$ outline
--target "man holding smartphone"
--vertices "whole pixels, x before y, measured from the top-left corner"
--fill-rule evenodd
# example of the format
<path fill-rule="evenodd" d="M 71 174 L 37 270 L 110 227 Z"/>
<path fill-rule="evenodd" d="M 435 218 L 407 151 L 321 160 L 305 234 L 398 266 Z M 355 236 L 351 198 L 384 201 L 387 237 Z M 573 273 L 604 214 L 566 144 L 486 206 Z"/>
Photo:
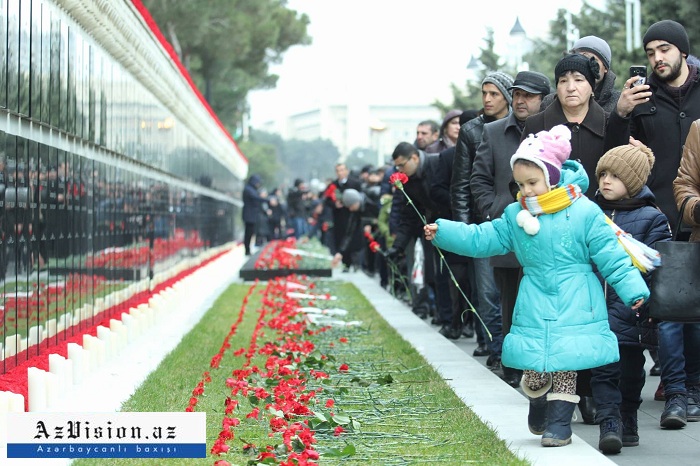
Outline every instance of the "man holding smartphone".
<path fill-rule="evenodd" d="M 673 182 L 678 171 L 683 146 L 692 122 L 700 117 L 700 78 L 697 65 L 687 63 L 690 47 L 687 33 L 682 25 L 672 20 L 662 20 L 650 26 L 643 38 L 644 47 L 651 71 L 645 84 L 633 86 L 638 77 L 633 75 L 626 82 L 615 111 L 610 116 L 606 133 L 605 144 L 606 149 L 629 143 L 631 136 L 641 141 L 653 150 L 656 160 L 647 184 L 656 197 L 657 204 L 674 228 L 678 218 L 678 213 L 673 195 Z M 687 421 L 700 421 L 700 324 L 661 322 L 659 326 L 659 357 L 661 365 L 661 381 L 663 385 L 666 404 L 660 420 L 661 427 L 671 429 L 684 427 Z"/>

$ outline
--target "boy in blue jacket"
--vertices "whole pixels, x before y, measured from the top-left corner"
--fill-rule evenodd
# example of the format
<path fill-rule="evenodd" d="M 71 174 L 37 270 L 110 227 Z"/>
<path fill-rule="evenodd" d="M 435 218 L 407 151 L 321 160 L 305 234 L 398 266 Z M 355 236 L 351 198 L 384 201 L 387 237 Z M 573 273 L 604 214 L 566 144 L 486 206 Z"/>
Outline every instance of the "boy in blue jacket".
<path fill-rule="evenodd" d="M 610 328 L 618 338 L 620 361 L 592 369 L 591 385 L 597 408 L 596 420 L 600 425 L 599 449 L 605 453 L 618 453 L 623 446 L 635 446 L 639 444 L 637 421 L 637 411 L 641 403 L 641 392 L 645 382 L 645 359 L 644 350 L 656 348 L 654 323 L 649 322 L 649 313 L 646 305 L 636 311 L 631 310 L 605 282 L 605 288 Z M 599 183 L 599 189 L 594 200 L 608 216 L 624 231 L 639 241 L 653 248 L 657 242 L 670 240 L 671 234 L 668 219 L 655 204 L 655 197 L 646 184 L 655 160 L 652 150 L 635 141 L 635 145 L 618 146 L 608 151 L 598 162 L 595 173 Z M 645 274 L 644 278 L 649 282 L 651 275 Z"/>
<path fill-rule="evenodd" d="M 514 178 L 520 190 L 519 200 L 508 206 L 500 218 L 478 225 L 440 219 L 424 228 L 426 239 L 435 241 L 436 246 L 455 253 L 475 257 L 486 257 L 514 252 L 524 271 L 516 302 L 511 331 L 504 340 L 502 359 L 504 365 L 524 370 L 522 388 L 531 400 L 528 422 L 531 432 L 541 435 L 542 446 L 562 446 L 571 443 L 571 418 L 579 398 L 576 394 L 576 371 L 602 366 L 619 360 L 617 339 L 608 326 L 607 310 L 602 287 L 593 269 L 592 263 L 616 290 L 624 303 L 638 309 L 649 295 L 647 286 L 598 206 L 581 194 L 588 188 L 588 178 L 582 164 L 568 159 L 571 151 L 570 131 L 565 125 L 557 125 L 549 131 L 542 131 L 525 139 L 511 159 Z"/>

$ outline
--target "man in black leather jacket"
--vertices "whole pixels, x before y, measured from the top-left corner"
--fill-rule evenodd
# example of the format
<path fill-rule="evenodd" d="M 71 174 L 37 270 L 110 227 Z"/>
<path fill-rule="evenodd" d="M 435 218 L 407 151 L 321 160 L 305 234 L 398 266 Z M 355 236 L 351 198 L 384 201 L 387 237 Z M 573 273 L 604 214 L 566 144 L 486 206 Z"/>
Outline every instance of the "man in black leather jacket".
<path fill-rule="evenodd" d="M 453 220 L 468 223 L 479 223 L 483 220 L 474 209 L 470 183 L 473 161 L 481 140 L 484 123 L 501 119 L 509 115 L 512 99 L 509 89 L 513 83 L 513 78 L 504 72 L 492 72 L 486 76 L 482 82 L 482 90 L 483 114 L 463 125 L 460 129 L 453 164 L 450 192 Z M 502 339 L 500 299 L 488 258 L 473 258 L 477 301 L 477 310 L 492 336 L 492 340 L 487 343 L 481 327 L 476 325 L 478 346 L 474 352 L 475 356 L 491 355 L 486 364 L 490 366 L 500 366 Z"/>

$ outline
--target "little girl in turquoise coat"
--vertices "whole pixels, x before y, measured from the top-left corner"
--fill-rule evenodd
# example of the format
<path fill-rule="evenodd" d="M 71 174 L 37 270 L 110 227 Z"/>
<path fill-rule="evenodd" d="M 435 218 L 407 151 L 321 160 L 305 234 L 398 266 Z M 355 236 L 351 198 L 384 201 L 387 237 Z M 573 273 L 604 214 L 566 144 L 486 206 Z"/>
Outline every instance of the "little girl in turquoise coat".
<path fill-rule="evenodd" d="M 549 131 L 542 131 L 525 139 L 510 160 L 514 178 L 520 190 L 519 200 L 508 206 L 500 218 L 477 225 L 440 219 L 425 227 L 425 236 L 441 249 L 472 257 L 486 257 L 514 252 L 523 268 L 524 275 L 519 288 L 511 330 L 504 340 L 502 359 L 504 365 L 524 370 L 522 388 L 530 399 L 529 427 L 534 434 L 542 434 L 542 446 L 561 446 L 571 443 L 570 421 L 579 398 L 576 394 L 576 371 L 600 366 L 620 360 L 617 339 L 609 328 L 606 303 L 602 287 L 594 272 L 593 264 L 628 306 L 637 309 L 650 294 L 645 282 L 598 206 L 580 193 L 588 189 L 588 176 L 580 163 L 568 159 L 571 151 L 570 131 L 565 125 L 557 125 Z"/>

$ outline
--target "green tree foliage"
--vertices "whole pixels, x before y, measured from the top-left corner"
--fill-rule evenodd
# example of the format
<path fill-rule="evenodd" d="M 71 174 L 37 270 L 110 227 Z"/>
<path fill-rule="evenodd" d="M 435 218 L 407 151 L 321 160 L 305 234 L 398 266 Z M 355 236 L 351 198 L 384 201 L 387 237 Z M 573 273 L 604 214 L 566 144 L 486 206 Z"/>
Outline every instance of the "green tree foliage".
<path fill-rule="evenodd" d="M 691 48 L 690 50 L 692 55 L 700 56 L 700 14 L 700 5 L 697 1 L 675 0 L 645 0 L 641 2 L 642 4 L 642 34 L 652 24 L 657 21 L 665 19 L 671 19 L 683 24 L 688 34 Z"/>
<path fill-rule="evenodd" d="M 262 131 L 252 130 L 249 145 L 241 146 L 241 149 L 256 145 L 263 145 L 273 147 L 281 168 L 276 170 L 273 174 L 265 175 L 267 179 L 274 180 L 276 184 L 283 183 L 290 186 L 297 177 L 309 181 L 314 178 L 322 180 L 335 176 L 335 165 L 340 157 L 340 153 L 330 140 L 318 139 L 313 141 L 293 140 L 284 140 L 278 135 Z M 253 172 L 252 158 L 248 157 L 251 162 L 250 171 Z M 257 169 L 257 173 L 267 173 L 262 169 Z"/>
<path fill-rule="evenodd" d="M 514 75 L 512 70 L 508 69 L 501 64 L 501 59 L 494 49 L 495 42 L 493 29 L 488 28 L 486 38 L 484 38 L 485 46 L 481 48 L 479 57 L 480 67 L 476 80 L 472 81 L 467 81 L 465 90 L 454 84 L 450 84 L 453 95 L 453 102 L 449 105 L 436 100 L 432 105 L 440 110 L 443 116 L 449 111 L 453 109 L 460 109 L 464 110 L 473 109 L 481 109 L 482 105 L 481 82 L 488 73 L 492 71 L 502 71 Z"/>
<path fill-rule="evenodd" d="M 284 179 L 280 175 L 283 171 L 283 167 L 278 158 L 277 148 L 271 144 L 260 144 L 247 141 L 239 143 L 239 147 L 248 159 L 249 163 L 248 174 L 256 173 L 259 174 L 263 180 L 263 185 L 269 187 L 277 185 Z"/>
<path fill-rule="evenodd" d="M 625 0 L 608 0 L 605 10 L 599 10 L 584 2 L 579 15 L 572 15 L 572 20 L 581 37 L 591 35 L 597 36 L 607 41 L 612 51 L 612 70 L 618 77 L 615 85 L 619 90 L 629 75 L 629 66 L 634 65 L 649 65 L 642 47 L 636 48 L 628 53 L 626 48 Z M 642 15 L 641 36 L 651 24 L 664 19 L 673 19 L 683 24 L 689 35 L 692 55 L 700 56 L 700 21 L 694 20 L 700 17 L 700 3 L 677 0 L 642 0 Z M 557 62 L 567 51 L 566 34 L 565 9 L 559 9 L 555 19 L 550 21 L 550 30 L 547 38 L 533 40 L 533 50 L 523 58 L 531 70 L 541 72 L 548 76 L 554 85 L 554 70 Z M 449 105 L 436 101 L 433 105 L 444 114 L 451 108 L 461 108 L 465 109 L 481 107 L 481 95 L 480 82 L 489 70 L 496 69 L 514 74 L 514 70 L 506 70 L 499 66 L 500 59 L 494 51 L 493 31 L 489 30 L 485 39 L 486 46 L 481 49 L 480 61 L 483 65 L 476 82 L 467 82 L 465 90 L 453 84 L 452 91 L 454 98 L 453 104 Z"/>
<path fill-rule="evenodd" d="M 285 0 L 144 0 L 144 3 L 163 32 L 173 46 L 204 96 L 226 127 L 233 133 L 240 124 L 242 114 L 246 111 L 246 100 L 249 90 L 271 88 L 275 86 L 279 76 L 269 73 L 269 65 L 280 62 L 283 53 L 294 45 L 310 44 L 310 39 L 307 34 L 308 16 L 286 8 Z"/>
<path fill-rule="evenodd" d="M 619 90 L 629 75 L 629 66 L 634 65 L 649 65 L 642 47 L 636 48 L 628 53 L 626 48 L 625 0 L 608 0 L 605 10 L 599 10 L 584 2 L 579 15 L 573 15 L 572 20 L 581 37 L 591 35 L 604 39 L 610 45 L 612 53 L 612 69 L 617 76 L 616 86 Z M 659 0 L 643 0 L 642 5 L 642 17 L 641 36 L 650 25 L 662 19 L 673 19 L 683 24 L 689 35 L 692 53 L 694 43 L 700 42 L 700 22 L 693 19 L 700 17 L 700 3 L 694 2 Z M 535 40 L 533 51 L 524 58 L 529 63 L 530 69 L 542 72 L 553 80 L 556 63 L 567 50 L 565 32 L 565 9 L 559 9 L 556 19 L 550 21 L 550 32 L 548 38 Z"/>

